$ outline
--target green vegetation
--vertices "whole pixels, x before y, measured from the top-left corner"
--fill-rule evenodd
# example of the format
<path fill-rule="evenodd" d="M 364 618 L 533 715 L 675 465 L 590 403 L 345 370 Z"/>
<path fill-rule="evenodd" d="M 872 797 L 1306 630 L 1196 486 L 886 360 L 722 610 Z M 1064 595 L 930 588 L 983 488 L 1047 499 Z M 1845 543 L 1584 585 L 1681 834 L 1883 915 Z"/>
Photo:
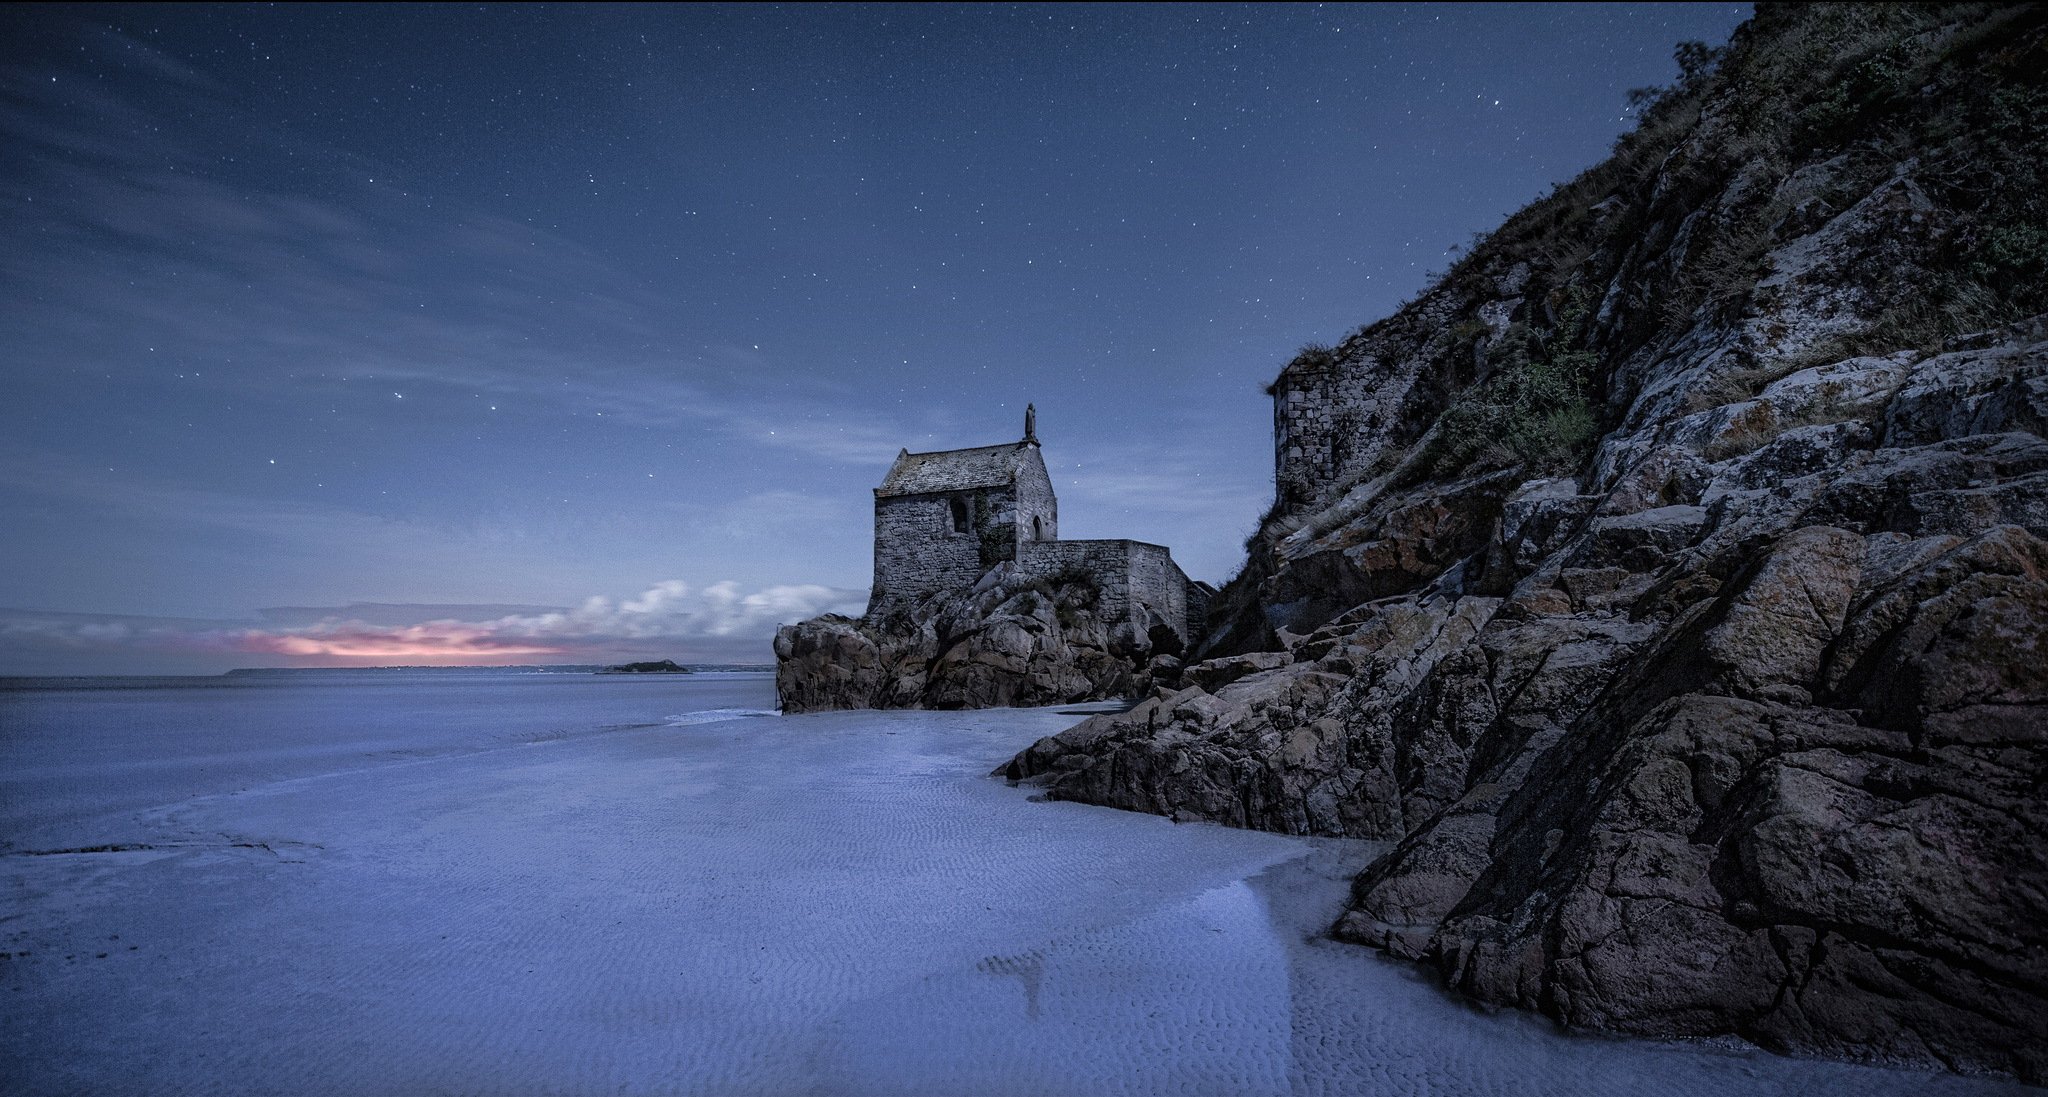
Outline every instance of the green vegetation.
<path fill-rule="evenodd" d="M 1536 471 L 1558 471 L 1576 464 L 1596 435 L 1598 419 L 1589 394 L 1600 357 L 1584 341 L 1590 307 L 1589 294 L 1576 287 L 1565 295 L 1558 322 L 1545 340 L 1524 325 L 1512 325 L 1488 351 L 1490 375 L 1486 381 L 1461 391 L 1441 416 L 1421 464 L 1433 475 L 1449 476 L 1520 464 Z"/>
<path fill-rule="evenodd" d="M 1725 50 L 1684 42 L 1675 53 L 1682 73 L 1675 85 L 1630 93 L 1639 124 L 1616 142 L 1613 156 L 1522 210 L 1453 265 L 1444 284 L 1461 298 L 1459 313 L 1437 340 L 1448 390 L 1421 466 L 1440 477 L 1520 464 L 1540 472 L 1575 466 L 1601 427 L 1598 415 L 1614 365 L 1647 343 L 1674 338 L 1698 322 L 1733 319 L 1751 306 L 1774 249 L 1821 226 L 1893 178 L 1903 177 L 1942 225 L 1932 254 L 1914 253 L 1901 276 L 1914 279 L 1868 327 L 1791 358 L 1734 370 L 1709 393 L 1739 398 L 1804 365 L 1861 354 L 1937 349 L 1945 338 L 2048 311 L 2048 42 L 2048 10 L 2039 4 L 1765 5 Z M 1515 263 L 1531 272 L 1516 323 L 1490 345 L 1475 310 Z M 1586 315 L 1596 292 L 1620 276 L 1645 293 L 1594 327 Z M 1485 346 L 1479 381 L 1459 386 Z"/>
<path fill-rule="evenodd" d="M 1051 600 L 1054 605 L 1056 619 L 1063 629 L 1073 627 L 1079 622 L 1081 613 L 1093 612 L 1099 604 L 1100 592 L 1093 572 L 1084 567 L 1069 565 L 1032 582 L 1030 588 Z"/>
<path fill-rule="evenodd" d="M 1681 75 L 1671 86 L 1631 92 L 1636 127 L 1617 139 L 1611 156 L 1510 217 L 1498 230 L 1463 250 L 1443 278 L 1402 308 L 1331 347 L 1309 343 L 1292 357 L 1287 369 L 1310 373 L 1377 346 L 1428 356 L 1423 385 L 1398 415 L 1374 426 L 1388 446 L 1356 468 L 1337 454 L 1338 480 L 1317 487 L 1323 506 L 1390 470 L 1399 486 L 1513 466 L 1537 474 L 1569 471 L 1582 463 L 1601 431 L 1622 362 L 1658 353 L 1701 325 L 1735 324 L 1769 306 L 1771 255 L 1867 200 L 1924 229 L 1899 233 L 1896 243 L 1846 242 L 1870 267 L 1852 274 L 1880 300 L 1861 328 L 1838 332 L 1820 344 L 1744 347 L 1687 397 L 1694 410 L 1742 399 L 1799 368 L 1859 355 L 1936 350 L 1953 337 L 2048 311 L 2048 4 L 1763 4 L 1724 49 L 1686 42 L 1675 53 Z M 1247 545 L 1279 532 L 1292 511 L 1316 500 L 1279 499 Z M 1492 301 L 1510 307 L 1506 329 L 1479 310 Z M 1398 455 L 1427 430 L 1422 451 Z"/>
<path fill-rule="evenodd" d="M 979 531 L 978 560 L 984 569 L 1001 561 L 1014 558 L 1015 529 L 1008 525 L 984 527 Z"/>
<path fill-rule="evenodd" d="M 1289 371 L 1325 369 L 1335 365 L 1338 359 L 1338 351 L 1329 345 L 1317 342 L 1310 342 L 1301 346 L 1283 369 L 1282 375 Z M 1274 396 L 1279 390 L 1279 378 L 1264 386 L 1262 391 L 1268 396 Z"/>
<path fill-rule="evenodd" d="M 1336 363 L 1336 350 L 1329 345 L 1311 341 L 1299 348 L 1294 358 L 1290 361 L 1289 368 L 1325 368 Z"/>
<path fill-rule="evenodd" d="M 992 498 L 991 493 L 985 490 L 975 492 L 970 513 L 974 516 L 978 564 L 984 569 L 994 566 L 998 562 L 1015 559 L 1017 530 L 1011 522 L 998 520 L 1008 511 L 1004 499 Z"/>
<path fill-rule="evenodd" d="M 1736 136 L 1720 156 L 1703 156 L 1677 169 L 1710 183 L 1745 170 L 1758 180 L 1728 208 L 1704 219 L 1662 311 L 1670 323 L 1686 323 L 1696 310 L 1725 313 L 1741 307 L 1765 270 L 1765 254 L 1787 238 L 1792 204 L 1776 193 L 1795 164 L 1821 164 L 1828 170 L 1810 200 L 1824 217 L 1848 208 L 1896 173 L 1911 181 L 1952 227 L 1903 304 L 1885 311 L 1869 329 L 1840 348 L 1848 353 L 1882 353 L 1904 348 L 1935 349 L 1944 338 L 2048 310 L 2048 165 L 2040 151 L 2048 146 L 2048 57 L 2043 46 L 2043 11 L 2037 6 L 1976 4 L 1876 5 L 1821 5 L 1759 16 L 1759 32 L 1742 39 L 1698 95 L 1727 97 Z"/>

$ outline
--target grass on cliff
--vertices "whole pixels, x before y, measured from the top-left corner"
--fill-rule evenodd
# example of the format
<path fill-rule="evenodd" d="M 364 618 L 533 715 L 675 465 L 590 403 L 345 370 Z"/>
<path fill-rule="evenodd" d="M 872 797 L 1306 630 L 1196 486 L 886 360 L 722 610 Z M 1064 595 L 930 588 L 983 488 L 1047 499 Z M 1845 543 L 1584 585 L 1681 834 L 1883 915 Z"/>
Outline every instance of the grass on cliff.
<path fill-rule="evenodd" d="M 1730 135 L 1721 147 L 1678 169 L 1712 187 L 1746 171 L 1759 181 L 1702 217 L 1661 309 L 1665 322 L 1682 326 L 1701 314 L 1738 312 L 1768 269 L 1768 252 L 1813 225 L 1783 189 L 1794 168 L 1805 164 L 1824 171 L 1822 184 L 1803 198 L 1822 219 L 1848 208 L 1895 174 L 1906 175 L 1953 226 L 1904 303 L 1888 309 L 1840 349 L 1846 354 L 1883 353 L 1902 348 L 1935 349 L 1943 339 L 2048 311 L 2048 108 L 2048 49 L 2041 6 L 1967 3 L 1818 5 L 1760 14 L 1760 30 L 1739 41 L 1701 92 L 1726 98 Z"/>
<path fill-rule="evenodd" d="M 1697 322 L 1740 315 L 1770 268 L 1769 252 L 1854 204 L 1895 173 L 1906 172 L 1953 226 L 1909 295 L 1827 349 L 1834 357 L 1938 347 L 1943 339 L 2048 311 L 2048 84 L 2048 16 L 2041 5 L 1961 4 L 1852 4 L 1764 7 L 1725 50 L 1681 43 L 1677 84 L 1631 93 L 1639 124 L 1617 141 L 1613 156 L 1521 211 L 1469 252 L 1445 277 L 1466 299 L 1467 312 L 1448 329 L 1446 361 L 1455 363 L 1483 336 L 1476 312 L 1502 270 L 1522 262 L 1533 272 L 1527 300 L 1555 306 L 1519 309 L 1514 327 L 1487 350 L 1482 379 L 1448 395 L 1431 440 L 1428 467 L 1438 476 L 1523 464 L 1535 472 L 1574 468 L 1596 438 L 1610 367 L 1644 344 L 1675 337 Z M 1654 298 L 1590 326 L 1586 314 L 1591 295 L 1625 272 L 1632 242 L 1666 253 L 1672 266 Z M 1822 183 L 1803 192 L 1786 184 L 1799 167 L 1817 168 Z M 1709 106 L 1722 119 L 1710 142 L 1692 141 Z M 1673 210 L 1694 210 L 1681 229 Z"/>
<path fill-rule="evenodd" d="M 1599 419 L 1591 394 L 1601 357 L 1584 342 L 1591 299 L 1582 288 L 1568 294 L 1557 323 L 1545 337 L 1521 324 L 1512 325 L 1486 352 L 1490 371 L 1487 379 L 1460 392 L 1440 416 L 1422 463 L 1432 475 L 1443 476 L 1520 465 L 1534 472 L 1560 471 L 1576 465 L 1597 435 Z"/>
<path fill-rule="evenodd" d="M 1350 361 L 1378 340 L 1406 345 L 1434 360 L 1423 375 L 1436 379 L 1386 429 L 1397 443 L 1426 438 L 1411 468 L 1438 478 L 1521 464 L 1537 475 L 1580 467 L 1601 432 L 1617 365 L 1700 324 L 1735 321 L 1752 307 L 1774 250 L 1826 224 L 1896 174 L 1905 174 L 1935 207 L 1944 227 L 1935 254 L 1917 256 L 1910 288 L 1862 327 L 1790 357 L 1732 364 L 1721 398 L 1740 398 L 1802 366 L 1859 355 L 1937 349 L 1945 339 L 2048 311 L 2048 6 L 1987 3 L 1852 4 L 1762 5 L 1724 49 L 1686 42 L 1675 52 L 1681 75 L 1673 85 L 1630 93 L 1638 124 L 1616 140 L 1612 155 L 1521 210 L 1466 251 L 1442 278 L 1403 307 L 1330 346 L 1301 347 L 1289 368 L 1324 367 Z M 1511 298 L 1519 302 L 1501 336 L 1478 314 L 1482 305 Z M 1325 502 L 1381 468 L 1348 468 L 1319 494 Z M 1259 527 L 1263 530 L 1314 500 L 1281 500 Z M 1613 308 L 1590 320 L 1587 313 L 1619 282 Z"/>

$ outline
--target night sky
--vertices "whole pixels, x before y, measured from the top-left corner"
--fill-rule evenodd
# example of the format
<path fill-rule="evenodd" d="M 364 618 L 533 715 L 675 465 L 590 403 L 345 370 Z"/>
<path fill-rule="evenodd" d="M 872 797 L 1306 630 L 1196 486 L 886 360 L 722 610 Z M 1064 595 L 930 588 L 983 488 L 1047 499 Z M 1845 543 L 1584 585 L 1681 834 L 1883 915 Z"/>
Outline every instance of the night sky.
<path fill-rule="evenodd" d="M 1031 400 L 1069 537 L 1131 537 L 1170 545 L 1191 576 L 1222 583 L 1271 493 L 1270 408 L 1260 389 L 1303 342 L 1334 341 L 1410 297 L 1458 245 L 1600 158 L 1627 124 L 1627 89 L 1673 80 L 1677 41 L 1723 42 L 1749 5 L 1070 7 L 7 7 L 0 20 L 0 607 L 0 673 L 210 672 L 237 666 L 594 661 L 637 656 L 763 663 L 775 623 L 865 604 L 873 488 L 896 453 L 1012 441 Z"/>

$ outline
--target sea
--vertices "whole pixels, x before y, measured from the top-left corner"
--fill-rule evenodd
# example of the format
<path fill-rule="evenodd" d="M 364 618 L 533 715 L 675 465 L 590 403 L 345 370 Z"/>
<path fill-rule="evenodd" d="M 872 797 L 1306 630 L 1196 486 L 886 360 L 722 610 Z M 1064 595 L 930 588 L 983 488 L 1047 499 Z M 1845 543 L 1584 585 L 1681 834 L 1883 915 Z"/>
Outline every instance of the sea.
<path fill-rule="evenodd" d="M 2000 1079 L 1775 1055 L 1737 1041 L 1640 1041 L 1565 1032 L 1541 1018 L 1469 1008 L 1417 968 L 1326 937 L 1352 878 L 1384 845 L 1258 833 L 1061 802 L 988 775 L 1017 750 L 1103 707 L 777 715 L 771 674 L 750 669 L 622 676 L 561 667 L 250 671 L 212 677 L 0 679 L 0 1089 L 10 1094 L 919 1094 L 1854 1095 L 2039 1093 Z"/>

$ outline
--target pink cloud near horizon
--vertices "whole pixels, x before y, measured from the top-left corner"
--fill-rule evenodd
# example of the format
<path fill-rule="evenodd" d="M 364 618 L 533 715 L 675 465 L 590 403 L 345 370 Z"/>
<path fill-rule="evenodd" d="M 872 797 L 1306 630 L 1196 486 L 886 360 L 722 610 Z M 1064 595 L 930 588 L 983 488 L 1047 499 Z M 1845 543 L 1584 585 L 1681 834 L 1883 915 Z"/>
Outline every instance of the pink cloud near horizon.
<path fill-rule="evenodd" d="M 246 653 L 306 657 L 328 656 L 353 659 L 451 659 L 476 660 L 532 655 L 555 655 L 567 653 L 568 648 L 494 639 L 486 627 L 448 621 L 401 627 L 381 627 L 349 622 L 316 631 L 279 633 L 251 630 L 242 634 L 231 649 Z"/>
<path fill-rule="evenodd" d="M 768 661 L 768 643 L 776 626 L 829 612 L 859 613 L 867 592 L 814 585 L 774 586 L 748 592 L 729 580 L 701 587 L 669 579 L 625 600 L 594 596 L 575 609 L 507 615 L 484 620 L 437 619 L 407 623 L 369 623 L 338 609 L 334 615 L 301 625 L 249 627 L 233 622 L 0 611 L 0 658 L 21 652 L 68 655 L 89 672 L 115 657 L 154 654 L 189 656 L 212 654 L 272 656 L 294 666 L 359 666 L 379 663 L 489 665 L 531 661 L 536 657 L 595 662 L 659 655 L 688 658 L 699 653 L 716 652 L 711 661 Z"/>

